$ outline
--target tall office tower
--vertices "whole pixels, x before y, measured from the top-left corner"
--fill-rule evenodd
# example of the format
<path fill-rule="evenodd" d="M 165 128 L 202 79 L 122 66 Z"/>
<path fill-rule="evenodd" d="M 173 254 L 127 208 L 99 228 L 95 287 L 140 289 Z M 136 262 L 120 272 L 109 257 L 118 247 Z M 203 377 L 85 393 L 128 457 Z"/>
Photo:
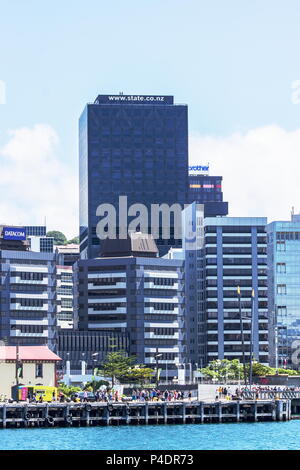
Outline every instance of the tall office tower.
<path fill-rule="evenodd" d="M 199 204 L 204 204 L 204 217 L 226 216 L 228 213 L 228 202 L 223 202 L 222 183 L 222 176 L 211 176 L 208 174 L 209 166 L 195 165 L 197 166 L 189 166 L 189 190 L 188 199 L 190 203 L 195 202 Z"/>
<path fill-rule="evenodd" d="M 103 257 L 90 260 L 80 260 L 74 266 L 74 278 L 76 294 L 74 299 L 76 303 L 75 314 L 78 318 L 79 330 L 102 331 L 109 330 L 114 332 L 127 333 L 130 339 L 129 353 L 137 356 L 137 362 L 155 368 L 157 360 L 161 373 L 161 377 L 171 379 L 181 376 L 185 359 L 183 317 L 184 319 L 184 297 L 183 260 L 173 260 L 156 257 L 158 250 L 151 236 L 139 234 L 133 234 L 126 240 L 106 240 L 103 244 Z"/>
<path fill-rule="evenodd" d="M 188 361 L 192 363 L 192 369 L 204 366 L 205 361 L 206 341 L 206 322 L 204 296 L 204 205 L 198 204 L 194 202 L 183 211 L 183 249 L 185 264 L 185 297 L 186 301 L 185 306 L 185 320 L 187 344 L 187 351 Z"/>
<path fill-rule="evenodd" d="M 250 351 L 251 313 L 253 309 L 253 332 L 254 358 L 263 364 L 268 364 L 268 314 L 267 279 L 267 261 L 266 218 L 243 218 L 217 217 L 204 219 L 205 245 L 206 308 L 207 322 L 207 362 L 217 359 L 239 359 L 243 361 L 239 306 L 237 291 L 239 285 L 241 294 L 241 305 L 246 361 L 250 361 Z M 252 288 L 254 292 L 254 301 L 252 301 Z"/>
<path fill-rule="evenodd" d="M 170 206 L 177 202 L 183 206 L 187 201 L 188 183 L 188 106 L 174 104 L 173 96 L 130 96 L 121 94 L 112 96 L 99 95 L 93 104 L 88 104 L 81 115 L 79 123 L 80 213 L 80 250 L 82 259 L 97 257 L 100 251 L 100 241 L 96 233 L 96 227 L 101 218 L 96 212 L 100 204 L 110 203 L 115 207 L 117 219 L 115 224 L 117 236 L 123 231 L 127 232 L 126 221 L 130 222 L 135 216 L 127 217 L 126 209 L 119 211 L 119 196 L 127 196 L 128 207 L 138 202 L 146 205 L 150 216 L 150 204 L 166 204 Z M 175 221 L 172 217 L 169 237 L 162 234 L 162 227 L 167 225 L 160 220 L 158 236 L 150 228 L 150 219 L 146 230 L 154 235 L 161 255 L 165 254 L 171 246 L 181 247 L 181 239 L 175 231 Z M 136 231 L 140 230 L 145 232 L 145 227 L 137 227 Z M 118 220 L 120 212 L 124 220 Z"/>
<path fill-rule="evenodd" d="M 164 258 L 171 259 L 181 259 L 184 263 L 184 274 L 185 280 L 184 285 L 185 299 L 184 320 L 185 376 L 188 381 L 193 382 L 197 375 L 198 369 L 204 365 L 206 360 L 206 321 L 204 297 L 204 264 L 203 260 L 204 248 L 204 206 L 194 203 L 185 208 L 182 212 L 182 248 L 171 248 Z"/>
<path fill-rule="evenodd" d="M 269 298 L 270 349 L 270 361 L 273 366 L 286 367 L 297 369 L 299 368 L 299 355 L 297 351 L 299 347 L 300 335 L 300 215 L 292 215 L 291 221 L 275 221 L 267 225 L 268 239 L 268 252 L 269 284 L 268 288 Z"/>

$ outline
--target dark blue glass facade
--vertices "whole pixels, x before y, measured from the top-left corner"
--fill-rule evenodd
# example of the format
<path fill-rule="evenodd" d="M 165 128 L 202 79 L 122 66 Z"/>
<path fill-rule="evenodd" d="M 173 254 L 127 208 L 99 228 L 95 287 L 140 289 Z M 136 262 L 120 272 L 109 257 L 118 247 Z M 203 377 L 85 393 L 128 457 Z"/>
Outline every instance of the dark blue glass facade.
<path fill-rule="evenodd" d="M 204 175 L 198 174 L 200 175 L 189 175 L 189 202 L 191 203 L 195 202 L 198 204 L 204 204 L 204 217 L 225 216 L 228 214 L 228 202 L 223 202 L 222 183 L 222 176 L 214 176 Z"/>
<path fill-rule="evenodd" d="M 188 110 L 186 105 L 174 105 L 172 96 L 165 100 L 145 98 L 139 100 L 116 97 L 110 101 L 103 96 L 97 98 L 95 103 L 87 105 L 81 116 L 79 126 L 80 180 L 80 249 L 82 258 L 92 258 L 99 255 L 100 241 L 96 234 L 96 226 L 100 219 L 96 214 L 97 207 L 104 203 L 111 203 L 118 210 L 119 196 L 127 195 L 129 205 L 136 203 L 145 204 L 149 210 L 152 203 L 171 205 L 177 203 L 184 205 L 188 200 Z M 170 240 L 156 240 L 161 254 L 165 254 L 171 246 L 176 247 L 181 246 L 181 240 L 172 238 L 172 225 Z"/>

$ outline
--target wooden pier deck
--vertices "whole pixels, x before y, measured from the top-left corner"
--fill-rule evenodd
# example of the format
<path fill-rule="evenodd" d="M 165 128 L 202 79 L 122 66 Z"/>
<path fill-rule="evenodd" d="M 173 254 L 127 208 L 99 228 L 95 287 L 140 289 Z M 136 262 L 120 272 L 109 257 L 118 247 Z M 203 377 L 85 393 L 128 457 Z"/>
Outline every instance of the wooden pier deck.
<path fill-rule="evenodd" d="M 271 421 L 291 420 L 291 400 L 261 400 L 253 401 L 202 402 L 198 401 L 186 402 L 133 402 L 127 403 L 117 402 L 107 403 L 103 402 L 87 403 L 12 403 L 0 404 L 0 428 L 33 427 L 44 426 L 48 427 L 57 426 L 97 426 L 120 425 L 182 424 L 195 423 L 213 423 Z"/>

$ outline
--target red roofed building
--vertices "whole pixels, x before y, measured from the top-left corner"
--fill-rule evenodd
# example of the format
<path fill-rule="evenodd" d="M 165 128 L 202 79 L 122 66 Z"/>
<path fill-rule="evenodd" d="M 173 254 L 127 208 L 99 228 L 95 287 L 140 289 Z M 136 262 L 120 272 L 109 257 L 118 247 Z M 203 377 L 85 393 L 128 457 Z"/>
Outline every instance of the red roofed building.
<path fill-rule="evenodd" d="M 0 398 L 11 398 L 12 391 L 12 387 L 16 385 L 25 385 L 32 386 L 36 385 L 51 386 L 56 386 L 56 365 L 61 359 L 46 346 L 20 346 L 18 349 L 18 365 L 16 364 L 17 360 L 17 346 L 0 346 Z"/>

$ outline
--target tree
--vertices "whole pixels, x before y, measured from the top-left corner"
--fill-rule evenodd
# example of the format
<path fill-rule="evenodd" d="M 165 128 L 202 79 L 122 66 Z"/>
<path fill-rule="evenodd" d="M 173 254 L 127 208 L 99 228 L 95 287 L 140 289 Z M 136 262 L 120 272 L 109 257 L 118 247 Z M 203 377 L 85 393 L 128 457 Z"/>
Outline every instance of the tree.
<path fill-rule="evenodd" d="M 79 244 L 79 237 L 77 236 L 73 238 L 72 239 L 67 241 L 68 244 Z"/>
<path fill-rule="evenodd" d="M 209 363 L 207 367 L 200 369 L 200 371 L 204 376 L 209 377 L 213 379 L 217 379 L 219 381 L 224 381 L 225 379 L 232 380 L 237 380 L 243 377 L 243 366 L 238 359 L 230 360 L 226 359 L 218 360 L 213 361 Z"/>
<path fill-rule="evenodd" d="M 106 377 L 111 377 L 112 381 L 112 387 L 113 387 L 116 379 L 118 380 L 122 379 L 122 377 L 126 375 L 135 361 L 135 357 L 131 356 L 127 356 L 125 352 L 120 351 L 118 352 L 112 352 L 108 353 L 106 359 L 104 363 L 100 374 Z"/>
<path fill-rule="evenodd" d="M 224 359 L 222 360 L 215 360 L 211 362 L 204 368 L 200 369 L 200 372 L 204 374 L 204 376 L 221 381 L 225 379 L 234 380 L 244 379 L 243 366 L 238 359 L 230 360 Z M 252 361 L 252 377 L 259 376 L 271 375 L 275 375 L 277 371 L 276 369 L 265 365 L 255 361 Z M 283 369 L 278 369 L 278 373 L 281 374 L 296 375 L 299 373 L 295 370 Z M 246 376 L 249 380 L 250 372 L 250 365 L 248 362 L 246 365 Z"/>
<path fill-rule="evenodd" d="M 59 245 L 63 245 L 67 243 L 67 239 L 65 235 L 61 232 L 59 231 L 51 231 L 47 232 L 47 234 L 48 237 L 53 237 L 54 239 L 54 244 Z"/>
<path fill-rule="evenodd" d="M 139 365 L 129 369 L 126 374 L 122 377 L 122 382 L 127 383 L 125 382 L 132 383 L 137 383 L 141 385 L 142 386 L 152 378 L 155 372 L 153 369 L 145 367 L 144 365 Z"/>
<path fill-rule="evenodd" d="M 58 387 L 58 391 L 59 393 L 63 393 L 66 397 L 70 397 L 73 394 L 77 392 L 81 391 L 81 389 L 80 387 L 65 385 L 64 383 L 60 383 Z"/>
<path fill-rule="evenodd" d="M 105 385 L 108 389 L 109 385 L 109 382 L 104 380 L 95 380 L 95 379 L 87 383 L 86 384 L 84 388 L 85 391 L 87 388 L 92 389 L 93 393 L 94 393 L 103 385 Z"/>

